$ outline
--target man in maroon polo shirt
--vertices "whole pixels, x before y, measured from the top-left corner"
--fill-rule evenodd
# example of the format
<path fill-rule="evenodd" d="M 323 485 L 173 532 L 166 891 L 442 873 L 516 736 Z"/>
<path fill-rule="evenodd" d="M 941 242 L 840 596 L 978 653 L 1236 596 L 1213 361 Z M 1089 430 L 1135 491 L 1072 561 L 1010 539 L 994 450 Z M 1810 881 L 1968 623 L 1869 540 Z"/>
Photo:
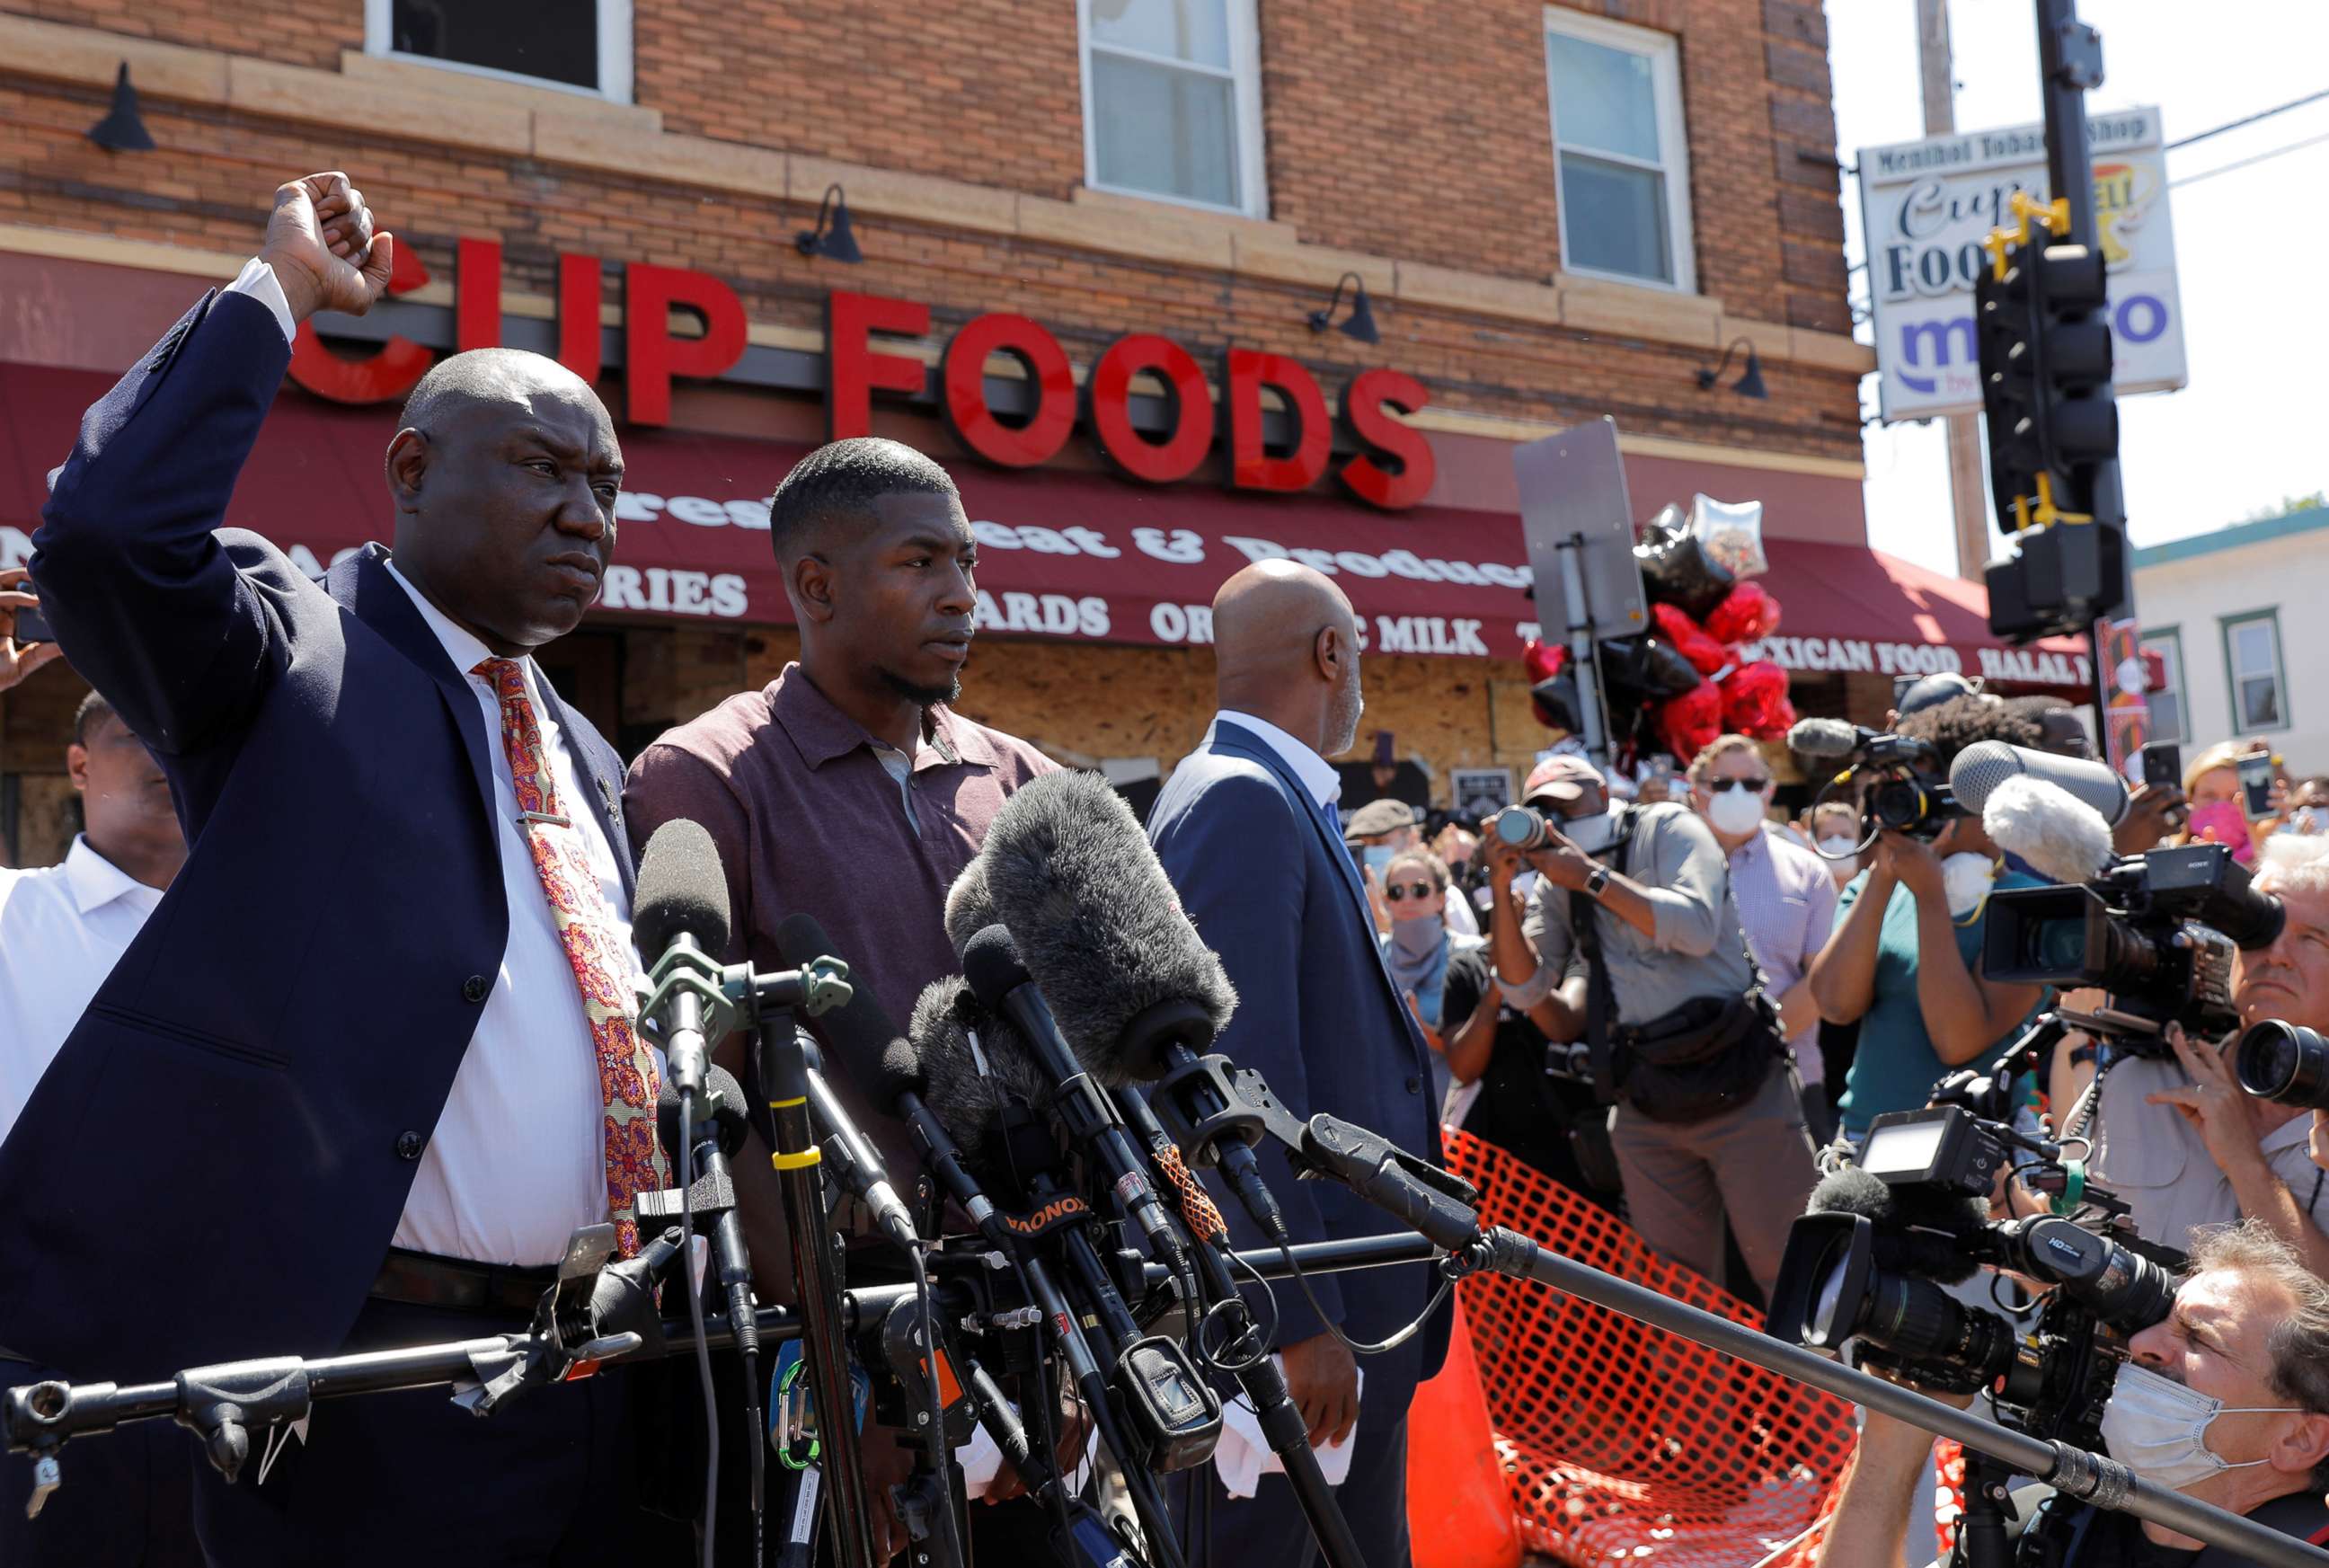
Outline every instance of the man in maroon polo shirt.
<path fill-rule="evenodd" d="M 771 498 L 770 537 L 800 631 L 801 657 L 765 688 L 740 694 L 655 741 L 633 763 L 625 792 L 626 819 L 636 847 L 666 820 L 685 817 L 705 827 L 719 848 L 731 901 L 731 959 L 780 968 L 775 932 L 787 916 L 804 912 L 821 922 L 858 985 L 902 1028 L 922 987 L 960 968 L 942 922 L 946 895 L 1012 790 L 1056 766 L 1028 744 L 951 713 L 974 632 L 976 543 L 954 483 L 936 462 L 899 442 L 871 438 L 835 441 L 803 458 Z M 790 1261 L 773 1176 L 764 1157 L 736 1161 L 740 1206 L 762 1300 L 791 1299 Z M 903 1124 L 864 1095 L 872 1063 L 829 1063 L 836 1094 L 881 1153 L 894 1187 L 910 1194 L 920 1165 Z M 887 1455 L 868 1445 L 869 1479 Z"/>
<path fill-rule="evenodd" d="M 896 441 L 866 437 L 831 443 L 804 457 L 773 494 L 769 534 L 800 630 L 801 656 L 765 688 L 740 694 L 659 738 L 633 762 L 624 796 L 634 844 L 675 817 L 701 823 L 717 844 L 730 888 L 733 959 L 779 968 L 775 932 L 787 915 L 805 912 L 823 924 L 852 973 L 900 1027 L 923 987 L 960 968 L 943 926 L 945 896 L 1011 791 L 1055 765 L 1030 745 L 952 713 L 973 635 L 976 545 L 954 484 L 938 463 Z M 872 1063 L 839 1063 L 834 1078 L 841 1099 L 880 1148 L 900 1191 L 919 1167 L 903 1125 L 867 1100 L 852 1078 L 870 1079 Z"/>

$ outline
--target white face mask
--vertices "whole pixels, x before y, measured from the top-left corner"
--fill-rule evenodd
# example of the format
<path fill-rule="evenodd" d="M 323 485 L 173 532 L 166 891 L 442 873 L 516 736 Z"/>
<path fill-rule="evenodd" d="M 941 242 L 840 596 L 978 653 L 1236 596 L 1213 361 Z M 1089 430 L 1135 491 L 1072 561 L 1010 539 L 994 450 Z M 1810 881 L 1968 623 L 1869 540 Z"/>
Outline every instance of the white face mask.
<path fill-rule="evenodd" d="M 1858 840 L 1843 836 L 1832 836 L 1818 840 L 1817 846 L 1820 852 L 1833 863 L 1832 869 L 1837 864 L 1856 868 Z"/>
<path fill-rule="evenodd" d="M 1735 788 L 1711 792 L 1706 813 L 1707 819 L 1718 832 L 1731 836 L 1744 836 L 1756 828 L 1764 821 L 1764 802 L 1760 792 Z"/>
<path fill-rule="evenodd" d="M 1606 809 L 1598 815 L 1566 818 L 1559 824 L 1561 832 L 1587 854 L 1597 854 L 1609 846 L 1615 841 L 1617 819 L 1615 810 Z"/>
<path fill-rule="evenodd" d="M 1948 909 L 1953 917 L 1961 918 L 1972 912 L 1989 893 L 1994 873 L 1994 866 L 1989 856 L 1975 853 L 1962 853 L 1947 855 L 1943 862 L 1944 886 Z"/>
<path fill-rule="evenodd" d="M 2205 1443 L 2205 1429 L 2222 1413 L 2280 1413 L 2295 1407 L 2225 1407 L 2222 1402 L 2147 1369 L 2130 1364 L 2120 1368 L 2099 1425 L 2109 1455 L 2129 1468 L 2138 1478 L 2164 1488 L 2184 1489 L 2223 1470 L 2263 1464 L 2265 1459 L 2232 1463 L 2213 1452 Z"/>

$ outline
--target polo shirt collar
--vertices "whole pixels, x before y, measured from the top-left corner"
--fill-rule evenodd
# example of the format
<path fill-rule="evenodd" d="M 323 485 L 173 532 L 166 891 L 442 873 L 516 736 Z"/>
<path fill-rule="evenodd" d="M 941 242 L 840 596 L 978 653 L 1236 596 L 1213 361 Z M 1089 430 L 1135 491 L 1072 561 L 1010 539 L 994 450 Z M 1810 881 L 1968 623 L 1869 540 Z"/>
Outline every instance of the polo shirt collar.
<path fill-rule="evenodd" d="M 786 666 L 770 689 L 770 710 L 806 763 L 814 770 L 862 748 L 887 747 L 862 725 L 838 709 L 796 662 Z M 960 719 L 943 704 L 928 709 L 927 752 L 937 753 L 931 766 L 966 764 L 995 769 L 1002 760 L 979 728 Z M 917 757 L 917 771 L 925 764 Z"/>
<path fill-rule="evenodd" d="M 160 893 L 132 878 L 92 848 L 83 836 L 76 836 L 64 861 L 64 876 L 78 913 L 83 916 L 115 901 L 144 894 L 157 902 Z"/>

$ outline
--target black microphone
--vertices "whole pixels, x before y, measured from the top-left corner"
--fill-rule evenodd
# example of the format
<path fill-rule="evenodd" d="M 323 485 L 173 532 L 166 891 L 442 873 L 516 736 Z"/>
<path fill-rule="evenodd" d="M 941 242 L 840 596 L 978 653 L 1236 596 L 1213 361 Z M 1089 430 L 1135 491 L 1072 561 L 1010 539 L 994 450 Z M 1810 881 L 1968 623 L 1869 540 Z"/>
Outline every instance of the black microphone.
<path fill-rule="evenodd" d="M 1957 1283 L 1971 1278 L 1978 1270 L 1979 1260 L 1969 1255 L 1964 1242 L 1986 1228 L 1987 1210 L 1984 1198 L 1954 1194 L 1940 1199 L 1907 1195 L 1855 1165 L 1843 1165 L 1820 1180 L 1809 1198 L 1806 1214 L 1848 1214 L 1868 1218 L 1874 1232 L 1875 1259 L 1881 1265 L 1944 1283 Z"/>
<path fill-rule="evenodd" d="M 841 1176 L 854 1195 L 866 1205 L 882 1232 L 902 1249 L 913 1250 L 920 1242 L 908 1210 L 892 1187 L 876 1151 L 848 1115 L 821 1071 L 821 1054 L 812 1054 L 807 1082 L 813 1116 L 823 1128 Z M 863 1082 L 851 1063 L 874 1064 L 897 1032 L 869 987 L 859 984 L 846 1005 L 820 1015 L 818 1020 L 843 1071 L 854 1082 Z M 798 969 L 818 957 L 841 958 L 817 920 L 797 912 L 781 922 L 776 938 L 781 963 Z"/>
<path fill-rule="evenodd" d="M 892 1036 L 878 1056 L 876 1099 L 891 1106 L 914 1134 L 928 1166 L 991 1245 L 1007 1253 L 1014 1246 L 1013 1237 L 1001 1222 L 1000 1212 L 977 1179 L 947 1125 L 926 1102 L 930 1079 L 920 1043 L 948 1026 L 942 1020 L 952 1015 L 966 988 L 957 978 L 932 982 L 917 1001 L 910 1034 Z M 957 1105 L 977 1106 L 950 1082 L 942 1093 Z M 951 1076 L 956 1065 L 949 1060 L 945 1070 Z"/>
<path fill-rule="evenodd" d="M 1031 978 L 1010 931 L 998 922 L 976 933 L 962 949 L 966 980 L 984 1009 L 1014 1023 L 1054 1086 L 1053 1108 L 1074 1138 L 1091 1150 L 1107 1171 L 1118 1200 L 1144 1233 L 1152 1257 L 1179 1275 L 1187 1270 L 1187 1255 L 1116 1110 L 1063 1037 L 1040 987 Z"/>
<path fill-rule="evenodd" d="M 638 861 L 632 926 L 635 945 L 658 983 L 683 968 L 711 968 L 721 963 L 731 936 L 728 886 L 716 847 L 707 831 L 691 819 L 674 818 L 655 828 Z M 702 995 L 688 985 L 672 987 L 655 1015 L 666 1064 L 666 1078 L 693 1108 L 695 1120 L 704 1119 L 708 1056 Z"/>
<path fill-rule="evenodd" d="M 758 1333 L 751 1290 L 751 1268 L 737 1214 L 729 1159 L 740 1149 L 749 1128 L 749 1105 L 740 1085 L 724 1069 L 708 1063 L 702 1090 L 710 1113 L 691 1115 L 685 1097 L 668 1078 L 663 1083 L 656 1108 L 658 1133 L 665 1149 L 676 1151 L 684 1138 L 690 1139 L 693 1162 L 692 1202 L 699 1213 L 712 1211 L 711 1239 L 716 1274 L 726 1291 L 730 1320 L 736 1329 L 740 1348 L 758 1350 Z M 666 1223 L 676 1218 L 677 1209 L 659 1216 Z"/>
<path fill-rule="evenodd" d="M 995 817 L 976 863 L 982 896 L 949 902 L 950 918 L 986 905 L 1009 930 L 1078 1061 L 1104 1086 L 1157 1078 L 1206 1050 L 1234 1011 L 1237 997 L 1221 966 L 1183 912 L 1167 875 L 1123 798 L 1098 775 L 1064 771 L 1041 776 L 1014 792 Z M 1270 1240 L 1283 1243 L 1291 1236 L 1249 1144 L 1238 1138 L 1218 1138 L 1187 1154 L 1193 1162 L 1217 1164 L 1247 1212 Z M 1197 1080 L 1190 1093 L 1193 1125 L 1226 1109 L 1213 1088 Z M 976 934 L 949 920 L 948 936 L 960 946 Z"/>

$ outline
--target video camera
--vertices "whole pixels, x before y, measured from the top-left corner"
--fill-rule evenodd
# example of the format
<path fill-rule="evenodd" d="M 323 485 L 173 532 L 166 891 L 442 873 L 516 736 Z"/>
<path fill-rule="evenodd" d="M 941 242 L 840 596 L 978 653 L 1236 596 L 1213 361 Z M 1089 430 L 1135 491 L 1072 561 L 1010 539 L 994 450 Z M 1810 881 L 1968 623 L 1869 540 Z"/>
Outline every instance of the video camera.
<path fill-rule="evenodd" d="M 1877 1117 L 1859 1162 L 1826 1176 L 1791 1232 L 1768 1318 L 1768 1332 L 1788 1341 L 1831 1350 L 1856 1337 L 1864 1362 L 1888 1367 L 1925 1388 L 1964 1394 L 1990 1387 L 2000 1416 L 2032 1435 L 2089 1447 L 2099 1441 L 2101 1413 L 2129 1337 L 2168 1315 L 2183 1256 L 2137 1241 L 2125 1226 L 2123 1203 L 2083 1181 L 2083 1165 L 2057 1146 L 1951 1104 Z M 2029 1329 L 2006 1315 L 1969 1305 L 1945 1287 L 1969 1280 L 1982 1264 L 2051 1286 Z M 2035 1157 L 2040 1190 L 2053 1190 L 2055 1213 L 1991 1222 L 1984 1201 L 2018 1149 Z"/>
<path fill-rule="evenodd" d="M 1859 800 L 1862 819 L 1862 850 L 1872 845 L 1881 831 L 1897 831 L 1928 842 L 1937 837 L 1951 819 L 1965 815 L 1939 766 L 1938 751 L 1928 742 L 1892 732 L 1871 730 L 1831 719 L 1801 720 L 1788 732 L 1787 744 L 1806 760 L 1813 771 L 1831 767 L 1837 769 L 1813 800 L 1814 810 L 1838 796 Z"/>
<path fill-rule="evenodd" d="M 2108 1035 L 2136 1054 L 2165 1052 L 2164 1030 L 2172 1023 L 2197 1036 L 2214 1038 L 2239 1025 L 2231 996 L 2233 960 L 2239 949 L 2266 947 L 2278 936 L 2286 915 L 2278 900 L 2252 889 L 2249 875 L 2225 845 L 2196 844 L 2123 859 L 2086 884 L 2002 891 L 1991 896 L 1985 936 L 1984 973 L 1994 982 L 2102 988 L 2109 994 L 2108 1007 L 2099 1015 L 2075 1020 L 2080 1026 Z"/>

